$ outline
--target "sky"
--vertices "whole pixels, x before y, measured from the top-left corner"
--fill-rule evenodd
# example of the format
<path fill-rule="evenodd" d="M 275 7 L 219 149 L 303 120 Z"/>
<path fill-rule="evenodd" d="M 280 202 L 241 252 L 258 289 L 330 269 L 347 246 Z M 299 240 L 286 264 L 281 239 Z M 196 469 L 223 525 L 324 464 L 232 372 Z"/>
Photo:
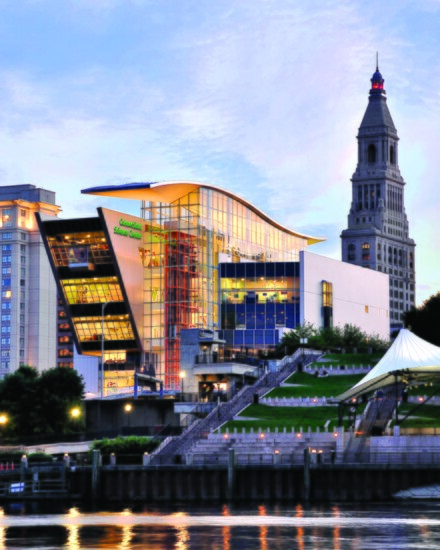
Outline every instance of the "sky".
<path fill-rule="evenodd" d="M 98 205 L 139 215 L 139 202 L 81 195 L 80 190 L 94 186 L 146 181 L 189 180 L 211 183 L 239 194 L 279 222 L 305 234 L 327 237 L 327 241 L 309 248 L 312 252 L 341 259 L 340 233 L 346 226 L 351 200 L 351 178 L 357 163 L 356 135 L 367 105 L 370 80 L 375 68 L 377 50 L 390 110 L 399 136 L 399 166 L 406 183 L 405 200 L 411 237 L 416 241 L 417 304 L 440 290 L 440 194 L 438 190 L 440 170 L 440 0 L 124 0 L 0 0 L 0 185 L 29 183 L 54 191 L 63 217 L 94 216 Z"/>

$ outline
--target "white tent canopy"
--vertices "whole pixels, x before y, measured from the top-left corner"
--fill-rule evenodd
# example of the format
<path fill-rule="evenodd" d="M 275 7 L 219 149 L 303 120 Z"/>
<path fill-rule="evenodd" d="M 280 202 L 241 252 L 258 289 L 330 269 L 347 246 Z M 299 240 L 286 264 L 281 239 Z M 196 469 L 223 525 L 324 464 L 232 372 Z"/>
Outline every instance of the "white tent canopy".
<path fill-rule="evenodd" d="M 394 342 L 382 359 L 365 377 L 349 390 L 337 397 L 338 400 L 343 401 L 368 392 L 374 391 L 397 381 L 407 383 L 413 381 L 420 382 L 431 380 L 435 375 L 440 376 L 440 348 L 429 343 L 416 336 L 407 329 L 402 329 Z"/>

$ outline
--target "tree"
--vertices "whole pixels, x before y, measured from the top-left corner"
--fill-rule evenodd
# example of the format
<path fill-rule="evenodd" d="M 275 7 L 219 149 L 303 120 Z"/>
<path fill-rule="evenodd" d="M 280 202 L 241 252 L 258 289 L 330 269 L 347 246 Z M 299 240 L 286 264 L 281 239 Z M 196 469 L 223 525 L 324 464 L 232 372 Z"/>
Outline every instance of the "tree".
<path fill-rule="evenodd" d="M 5 435 L 23 435 L 67 433 L 74 428 L 70 416 L 70 412 L 73 407 L 78 405 L 84 396 L 84 383 L 82 377 L 73 369 L 57 367 L 46 370 L 39 374 L 37 370 L 28 366 L 22 366 L 16 371 L 6 376 L 0 383 L 0 404 L 1 412 L 7 414 L 8 422 L 5 428 Z"/>
<path fill-rule="evenodd" d="M 437 346 L 440 346 L 440 333 L 439 329 L 440 323 L 440 292 L 425 300 L 421 306 L 412 308 L 408 311 L 404 313 L 404 321 L 405 327 L 410 328 L 413 333 L 427 341 Z"/>
<path fill-rule="evenodd" d="M 347 352 L 356 349 L 360 352 L 365 352 L 370 348 L 376 351 L 386 351 L 389 346 L 389 342 L 382 339 L 377 335 L 368 335 L 355 325 L 346 324 L 342 327 L 324 328 L 316 329 L 310 322 L 296 329 L 284 334 L 277 348 L 279 353 L 290 355 L 300 347 L 300 338 L 307 338 L 307 347 L 320 350 L 336 350 L 345 349 Z"/>

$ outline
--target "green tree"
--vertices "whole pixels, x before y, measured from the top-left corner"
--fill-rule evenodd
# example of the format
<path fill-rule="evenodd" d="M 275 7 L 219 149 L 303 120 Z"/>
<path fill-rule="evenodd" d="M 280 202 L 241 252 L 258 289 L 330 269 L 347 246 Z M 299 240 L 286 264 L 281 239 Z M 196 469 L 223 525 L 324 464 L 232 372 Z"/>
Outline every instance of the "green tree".
<path fill-rule="evenodd" d="M 6 376 L 0 383 L 0 404 L 1 412 L 7 414 L 8 422 L 5 428 L 5 434 L 10 436 L 42 434 L 67 433 L 73 430 L 75 426 L 70 416 L 70 412 L 73 407 L 79 405 L 84 396 L 84 383 L 82 378 L 74 369 L 55 367 L 39 373 L 34 367 L 22 366 L 16 371 Z"/>
<path fill-rule="evenodd" d="M 386 351 L 389 346 L 389 342 L 381 338 L 377 335 L 368 335 L 355 325 L 346 324 L 342 327 L 322 328 L 316 329 L 310 322 L 296 329 L 284 334 L 277 348 L 278 352 L 283 355 L 287 354 L 290 355 L 300 347 L 300 338 L 308 338 L 307 347 L 319 350 L 336 350 L 344 349 L 351 352 L 355 348 L 360 352 L 365 352 L 369 347 L 376 351 Z"/>
<path fill-rule="evenodd" d="M 440 292 L 423 302 L 421 306 L 412 308 L 408 311 L 404 313 L 404 323 L 406 327 L 410 328 L 412 332 L 421 338 L 437 346 L 440 346 L 440 333 L 439 329 L 440 323 Z"/>

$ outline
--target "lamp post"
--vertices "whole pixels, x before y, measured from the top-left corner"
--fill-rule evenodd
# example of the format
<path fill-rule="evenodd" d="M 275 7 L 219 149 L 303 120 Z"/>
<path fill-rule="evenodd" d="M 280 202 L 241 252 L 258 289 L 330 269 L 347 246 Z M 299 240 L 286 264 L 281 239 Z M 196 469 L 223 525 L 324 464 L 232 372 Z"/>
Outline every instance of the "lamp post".
<path fill-rule="evenodd" d="M 104 333 L 104 315 L 105 309 L 107 305 L 114 301 L 108 301 L 102 304 L 101 334 L 101 359 L 100 382 L 100 398 L 102 401 L 104 394 L 104 344 L 105 340 Z"/>
<path fill-rule="evenodd" d="M 7 423 L 8 421 L 9 420 L 7 415 L 5 414 L 0 414 L 0 421 L 1 432 L 0 434 L 2 439 L 3 437 L 3 433 L 4 427 Z"/>
<path fill-rule="evenodd" d="M 127 428 L 131 427 L 130 426 L 130 414 L 132 410 L 132 406 L 130 403 L 126 403 L 124 407 L 124 410 L 127 414 Z"/>
<path fill-rule="evenodd" d="M 181 386 L 180 391 L 181 389 L 181 401 L 185 400 L 184 399 L 183 397 L 184 389 L 184 380 L 186 376 L 186 372 L 184 371 L 180 371 L 179 375 L 181 383 L 180 386 Z"/>
<path fill-rule="evenodd" d="M 70 413 L 73 420 L 74 426 L 78 431 L 78 419 L 81 413 L 79 407 L 75 407 L 71 409 Z"/>
<path fill-rule="evenodd" d="M 308 342 L 308 338 L 306 337 L 302 337 L 304 338 L 300 338 L 300 343 L 302 347 L 302 353 L 301 368 L 301 372 L 303 371 L 304 365 L 305 347 L 306 346 Z"/>

